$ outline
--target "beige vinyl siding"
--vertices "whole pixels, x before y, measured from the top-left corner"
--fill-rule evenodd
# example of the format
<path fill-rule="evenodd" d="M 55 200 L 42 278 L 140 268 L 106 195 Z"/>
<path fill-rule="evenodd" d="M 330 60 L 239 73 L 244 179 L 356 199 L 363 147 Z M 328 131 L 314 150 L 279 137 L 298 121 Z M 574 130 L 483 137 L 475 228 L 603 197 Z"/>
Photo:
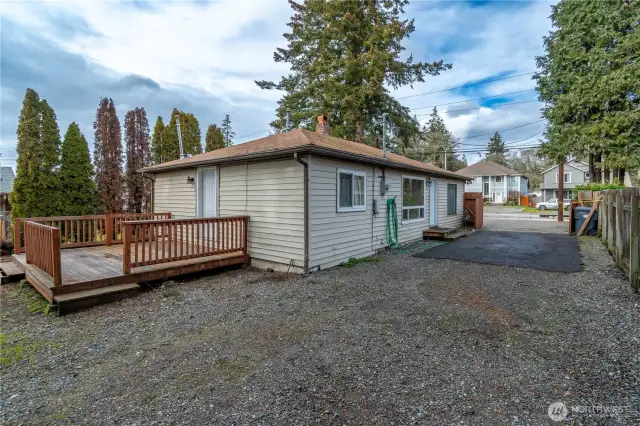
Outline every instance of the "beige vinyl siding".
<path fill-rule="evenodd" d="M 376 167 L 313 156 L 310 161 L 309 171 L 310 209 L 310 241 L 309 266 L 311 270 L 322 269 L 337 265 L 353 257 L 363 257 L 368 256 L 387 246 L 386 237 L 386 228 L 387 216 L 386 199 L 396 196 L 399 242 L 405 242 L 421 238 L 423 230 L 428 227 L 428 209 L 429 193 L 427 184 L 425 194 L 427 204 L 424 220 L 408 223 L 402 221 L 402 176 L 427 177 L 416 173 L 405 173 L 389 169 L 385 169 L 386 183 L 390 185 L 389 193 L 380 196 L 380 188 L 382 169 Z M 339 169 L 358 171 L 366 174 L 366 211 L 337 212 L 337 174 Z M 378 199 L 380 203 L 379 214 L 373 215 L 373 199 Z"/>
<path fill-rule="evenodd" d="M 220 216 L 239 215 L 246 215 L 250 216 L 248 239 L 249 256 L 253 259 L 285 265 L 284 270 L 292 263 L 296 270 L 304 267 L 304 167 L 294 159 L 232 165 L 221 165 L 219 169 L 219 196 L 218 208 Z M 269 263 L 259 262 L 267 268 Z"/>
<path fill-rule="evenodd" d="M 171 212 L 174 218 L 190 218 L 196 216 L 196 184 L 187 183 L 187 177 L 196 177 L 196 169 L 187 169 L 183 170 L 165 172 L 155 174 L 154 197 L 154 212 Z"/>
<path fill-rule="evenodd" d="M 445 228 L 456 228 L 462 226 L 463 214 L 464 186 L 465 182 L 441 178 L 437 178 L 438 204 L 438 226 Z M 447 184 L 457 184 L 457 203 L 456 215 L 447 215 Z"/>

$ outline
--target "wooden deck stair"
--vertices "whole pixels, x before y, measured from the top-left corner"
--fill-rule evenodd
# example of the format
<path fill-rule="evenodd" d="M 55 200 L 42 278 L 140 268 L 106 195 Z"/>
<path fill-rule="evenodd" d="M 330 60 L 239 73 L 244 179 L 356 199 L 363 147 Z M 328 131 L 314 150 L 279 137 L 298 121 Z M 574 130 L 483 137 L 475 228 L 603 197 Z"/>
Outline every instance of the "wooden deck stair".
<path fill-rule="evenodd" d="M 470 228 L 450 228 L 432 227 L 434 228 L 425 229 L 423 232 L 423 238 L 428 239 L 434 239 L 448 241 L 454 241 L 467 235 L 474 230 Z"/>
<path fill-rule="evenodd" d="M 0 283 L 3 284 L 19 281 L 25 277 L 24 270 L 17 265 L 12 262 L 2 262 L 0 265 Z"/>

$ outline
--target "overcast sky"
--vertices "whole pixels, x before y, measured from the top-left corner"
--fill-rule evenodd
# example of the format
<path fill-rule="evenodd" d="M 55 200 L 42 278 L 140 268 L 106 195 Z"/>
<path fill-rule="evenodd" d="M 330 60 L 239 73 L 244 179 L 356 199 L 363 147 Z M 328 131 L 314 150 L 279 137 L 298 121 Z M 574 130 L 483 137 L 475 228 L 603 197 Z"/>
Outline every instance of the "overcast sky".
<path fill-rule="evenodd" d="M 127 110 L 140 106 L 146 108 L 152 129 L 157 116 L 168 117 L 174 107 L 194 113 L 204 134 L 209 124 L 220 124 L 226 112 L 231 115 L 237 143 L 267 135 L 279 96 L 277 92 L 260 90 L 253 82 L 257 79 L 277 79 L 287 71 L 287 66 L 273 62 L 274 48 L 286 45 L 283 36 L 292 11 L 285 0 L 261 0 L 153 2 L 64 1 L 51 2 L 25 1 L 0 2 L 0 75 L 1 149 L 4 165 L 15 166 L 16 123 L 26 87 L 34 88 L 55 109 L 62 136 L 71 121 L 76 121 L 92 146 L 92 125 L 100 97 L 113 97 L 121 122 Z M 535 57 L 543 52 L 542 38 L 550 31 L 550 2 L 519 2 L 414 1 L 407 10 L 407 16 L 415 19 L 416 32 L 405 43 L 408 52 L 418 61 L 443 61 L 453 64 L 453 69 L 419 84 L 399 90 L 395 96 L 405 97 L 452 87 L 535 71 Z M 425 121 L 432 105 L 451 104 L 438 107 L 443 111 L 466 110 L 442 115 L 465 149 L 486 146 L 489 137 L 467 138 L 475 135 L 520 126 L 503 134 L 507 143 L 527 138 L 521 145 L 537 144 L 544 122 L 525 125 L 540 120 L 540 102 L 530 102 L 499 106 L 505 103 L 535 100 L 534 83 L 529 75 L 401 100 Z M 454 102 L 521 91 L 525 92 L 462 103 Z M 478 156 L 466 153 L 472 163 Z"/>

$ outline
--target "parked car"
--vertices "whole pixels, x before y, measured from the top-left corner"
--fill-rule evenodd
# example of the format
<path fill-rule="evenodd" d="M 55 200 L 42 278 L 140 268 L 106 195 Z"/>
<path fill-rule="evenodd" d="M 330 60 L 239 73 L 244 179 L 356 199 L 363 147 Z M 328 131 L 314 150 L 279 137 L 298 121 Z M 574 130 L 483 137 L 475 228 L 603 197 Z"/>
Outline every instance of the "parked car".
<path fill-rule="evenodd" d="M 536 205 L 539 210 L 554 209 L 558 209 L 558 199 L 553 198 L 545 202 L 540 202 Z M 563 202 L 564 209 L 568 209 L 570 205 L 572 200 L 570 199 L 564 199 Z"/>

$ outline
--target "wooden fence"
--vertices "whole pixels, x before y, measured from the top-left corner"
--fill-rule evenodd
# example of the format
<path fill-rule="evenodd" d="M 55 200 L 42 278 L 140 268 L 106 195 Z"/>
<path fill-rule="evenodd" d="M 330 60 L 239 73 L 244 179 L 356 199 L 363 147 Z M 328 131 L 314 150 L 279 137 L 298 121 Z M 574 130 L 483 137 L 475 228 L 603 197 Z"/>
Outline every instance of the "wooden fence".
<path fill-rule="evenodd" d="M 24 233 L 24 223 L 28 221 L 60 229 L 60 248 L 69 248 L 102 245 L 109 245 L 122 242 L 122 222 L 130 220 L 142 220 L 171 219 L 171 213 L 121 213 L 115 214 L 76 216 L 43 217 L 33 218 L 16 218 L 14 224 L 14 252 L 19 255 L 24 250 L 22 237 Z"/>
<path fill-rule="evenodd" d="M 618 267 L 628 271 L 631 286 L 637 293 L 640 287 L 640 187 L 615 190 L 607 190 L 600 193 L 602 198 L 598 226 L 598 233 L 614 258 Z"/>
<path fill-rule="evenodd" d="M 26 263 L 35 265 L 51 276 L 52 280 L 53 286 L 58 286 L 62 284 L 60 242 L 61 240 L 59 228 L 53 227 L 30 221 L 25 221 L 24 226 L 25 254 Z"/>
<path fill-rule="evenodd" d="M 131 273 L 132 268 L 148 265 L 178 261 L 239 251 L 247 254 L 247 242 L 248 216 L 231 216 L 223 217 L 188 219 L 131 221 L 122 222 L 124 226 L 123 253 L 123 273 Z"/>

